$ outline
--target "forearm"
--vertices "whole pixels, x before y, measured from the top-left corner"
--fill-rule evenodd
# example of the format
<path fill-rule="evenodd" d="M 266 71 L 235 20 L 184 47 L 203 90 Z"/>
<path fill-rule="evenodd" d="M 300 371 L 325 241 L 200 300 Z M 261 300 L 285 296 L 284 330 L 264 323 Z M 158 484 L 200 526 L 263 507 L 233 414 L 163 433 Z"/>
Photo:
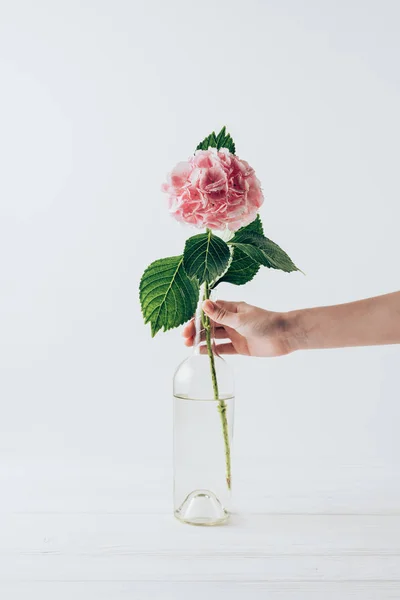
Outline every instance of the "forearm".
<path fill-rule="evenodd" d="M 291 345 L 291 350 L 332 348 L 392 344 L 400 343 L 400 291 L 385 295 L 345 304 L 294 311 L 288 314 Z"/>

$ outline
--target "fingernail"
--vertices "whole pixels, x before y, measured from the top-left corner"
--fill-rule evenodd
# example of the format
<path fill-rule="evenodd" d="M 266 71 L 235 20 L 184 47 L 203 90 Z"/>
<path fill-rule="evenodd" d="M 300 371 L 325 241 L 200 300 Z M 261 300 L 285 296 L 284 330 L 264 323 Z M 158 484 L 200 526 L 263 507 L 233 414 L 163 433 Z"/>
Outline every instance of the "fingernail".
<path fill-rule="evenodd" d="M 205 309 L 207 311 L 211 312 L 215 310 L 215 306 L 213 302 L 210 300 L 206 300 L 203 304 L 203 309 Z"/>

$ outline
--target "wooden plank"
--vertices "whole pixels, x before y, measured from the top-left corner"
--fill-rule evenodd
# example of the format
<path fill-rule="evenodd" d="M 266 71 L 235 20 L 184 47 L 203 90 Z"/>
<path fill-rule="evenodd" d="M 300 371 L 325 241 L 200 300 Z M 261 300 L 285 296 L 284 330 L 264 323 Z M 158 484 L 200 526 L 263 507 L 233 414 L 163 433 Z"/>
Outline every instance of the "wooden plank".
<path fill-rule="evenodd" d="M 246 581 L 261 582 L 266 581 L 285 582 L 300 581 L 307 582 L 340 581 L 396 581 L 400 583 L 400 556 L 274 556 L 254 557 L 245 552 L 239 557 L 209 557 L 205 555 L 196 558 L 180 556 L 141 555 L 127 556 L 106 556 L 92 555 L 82 556 L 36 555 L 2 556 L 0 568 L 0 582 L 37 581 L 169 581 L 173 582 L 206 581 L 212 582 L 223 581 L 241 582 Z"/>
<path fill-rule="evenodd" d="M 400 516 L 379 515 L 234 515 L 228 525 L 215 528 L 198 528 L 181 524 L 170 515 L 102 514 L 55 514 L 20 514 L 0 515 L 0 555 L 36 554 L 120 556 L 150 555 L 182 557 L 217 556 L 237 557 L 245 554 L 256 557 L 277 556 L 334 556 L 338 555 L 355 556 L 400 556 Z"/>
<path fill-rule="evenodd" d="M 211 600 L 266 600 L 341 600 L 399 600 L 399 582 L 312 582 L 275 583 L 271 582 L 252 583 L 246 582 L 239 583 L 219 582 L 214 583 L 194 582 L 187 583 L 153 582 L 50 582 L 31 582 L 25 583 L 0 584 L 0 597 L 10 600 L 25 600 L 29 598 L 39 598 L 43 600 L 91 600 L 125 600 L 134 598 L 138 600 L 188 600 L 203 600 L 207 598 Z"/>
<path fill-rule="evenodd" d="M 231 525 L 219 528 L 195 528 L 182 525 L 170 517 L 151 515 L 90 514 L 70 515 L 13 514 L 1 519 L 0 558 L 0 582 L 43 581 L 124 581 L 128 582 L 153 581 L 265 582 L 384 581 L 400 582 L 400 516 L 264 515 L 235 518 Z"/>

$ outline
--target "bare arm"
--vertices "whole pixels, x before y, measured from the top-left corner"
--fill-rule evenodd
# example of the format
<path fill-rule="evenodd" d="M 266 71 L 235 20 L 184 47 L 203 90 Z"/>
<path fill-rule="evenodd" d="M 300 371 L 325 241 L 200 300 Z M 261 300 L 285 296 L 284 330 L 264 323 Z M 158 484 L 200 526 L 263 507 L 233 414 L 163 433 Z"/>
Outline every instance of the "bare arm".
<path fill-rule="evenodd" d="M 293 331 L 295 335 L 292 341 L 294 350 L 301 349 L 335 348 L 342 347 L 379 345 L 400 343 L 400 292 L 393 293 L 345 304 L 301 310 L 288 313 L 288 317 L 292 324 Z"/>
<path fill-rule="evenodd" d="M 298 310 L 287 313 L 272 312 L 240 302 L 208 301 L 204 302 L 204 310 L 214 322 L 216 340 L 225 340 L 218 345 L 220 353 L 241 354 L 256 356 L 280 356 L 297 350 L 392 344 L 400 343 L 400 292 L 393 293 L 346 304 Z M 194 345 L 194 325 L 191 321 L 183 330 L 186 346 Z"/>

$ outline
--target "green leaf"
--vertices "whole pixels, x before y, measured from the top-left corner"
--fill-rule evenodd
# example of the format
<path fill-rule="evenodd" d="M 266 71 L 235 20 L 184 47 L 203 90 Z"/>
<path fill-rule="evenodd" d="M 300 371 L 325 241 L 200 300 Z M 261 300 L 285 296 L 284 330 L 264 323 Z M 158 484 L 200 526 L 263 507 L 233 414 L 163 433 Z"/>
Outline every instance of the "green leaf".
<path fill-rule="evenodd" d="M 204 140 L 198 144 L 196 150 L 208 150 L 209 147 L 216 147 L 218 150 L 222 148 L 226 148 L 233 154 L 235 154 L 235 145 L 231 136 L 226 133 L 226 128 L 225 125 L 217 135 L 213 132 L 208 136 Z"/>
<path fill-rule="evenodd" d="M 236 235 L 241 232 L 249 232 L 249 231 L 257 233 L 261 235 L 265 234 L 264 233 L 263 227 L 260 216 L 258 213 L 256 217 L 250 224 L 241 228 L 237 231 L 235 235 Z M 234 237 L 230 240 L 233 241 Z"/>
<path fill-rule="evenodd" d="M 260 266 L 259 262 L 254 260 L 241 250 L 239 248 L 233 247 L 233 254 L 231 262 L 228 269 L 221 279 L 214 285 L 216 285 L 222 282 L 231 283 L 235 285 L 243 285 L 252 280 L 259 270 Z M 248 225 L 239 229 L 236 235 L 240 232 L 247 231 L 252 231 L 262 235 L 263 233 L 263 228 L 260 216 L 257 215 L 256 219 Z M 235 235 L 230 242 L 230 243 L 234 242 Z"/>
<path fill-rule="evenodd" d="M 252 259 L 245 253 L 238 248 L 233 248 L 233 254 L 232 261 L 227 271 L 216 283 L 213 287 L 223 282 L 230 283 L 236 285 L 243 285 L 252 280 L 259 270 L 260 264 Z"/>
<path fill-rule="evenodd" d="M 210 144 L 210 137 L 212 136 L 208 135 L 202 142 L 200 142 L 196 148 L 196 150 L 206 150 L 209 148 Z"/>
<path fill-rule="evenodd" d="M 217 142 L 215 132 L 211 132 L 213 133 L 209 136 L 209 145 L 216 148 L 217 146 Z"/>
<path fill-rule="evenodd" d="M 183 256 L 175 256 L 154 261 L 144 272 L 140 284 L 140 302 L 145 323 L 151 322 L 152 338 L 162 328 L 166 331 L 182 324 L 191 318 L 196 310 L 199 294 L 199 288 L 198 283 L 188 277 L 183 267 Z"/>
<path fill-rule="evenodd" d="M 226 128 L 227 127 L 223 126 L 216 139 L 217 147 L 221 148 L 222 146 L 220 145 L 223 141 L 225 139 L 226 133 Z"/>
<path fill-rule="evenodd" d="M 228 266 L 230 258 L 230 250 L 227 244 L 220 238 L 214 235 L 211 231 L 207 231 L 207 233 L 196 235 L 188 239 L 185 246 L 183 257 L 185 271 L 189 277 L 194 277 L 201 283 L 206 282 L 210 283 L 222 275 Z"/>
<path fill-rule="evenodd" d="M 235 154 L 236 153 L 236 149 L 235 144 L 229 133 L 225 138 L 221 145 L 221 147 L 227 148 L 232 154 Z"/>
<path fill-rule="evenodd" d="M 281 270 L 288 273 L 299 270 L 287 254 L 275 243 L 262 235 L 253 231 L 242 230 L 237 232 L 229 243 L 233 245 L 235 249 L 239 249 L 254 261 L 269 268 Z"/>

